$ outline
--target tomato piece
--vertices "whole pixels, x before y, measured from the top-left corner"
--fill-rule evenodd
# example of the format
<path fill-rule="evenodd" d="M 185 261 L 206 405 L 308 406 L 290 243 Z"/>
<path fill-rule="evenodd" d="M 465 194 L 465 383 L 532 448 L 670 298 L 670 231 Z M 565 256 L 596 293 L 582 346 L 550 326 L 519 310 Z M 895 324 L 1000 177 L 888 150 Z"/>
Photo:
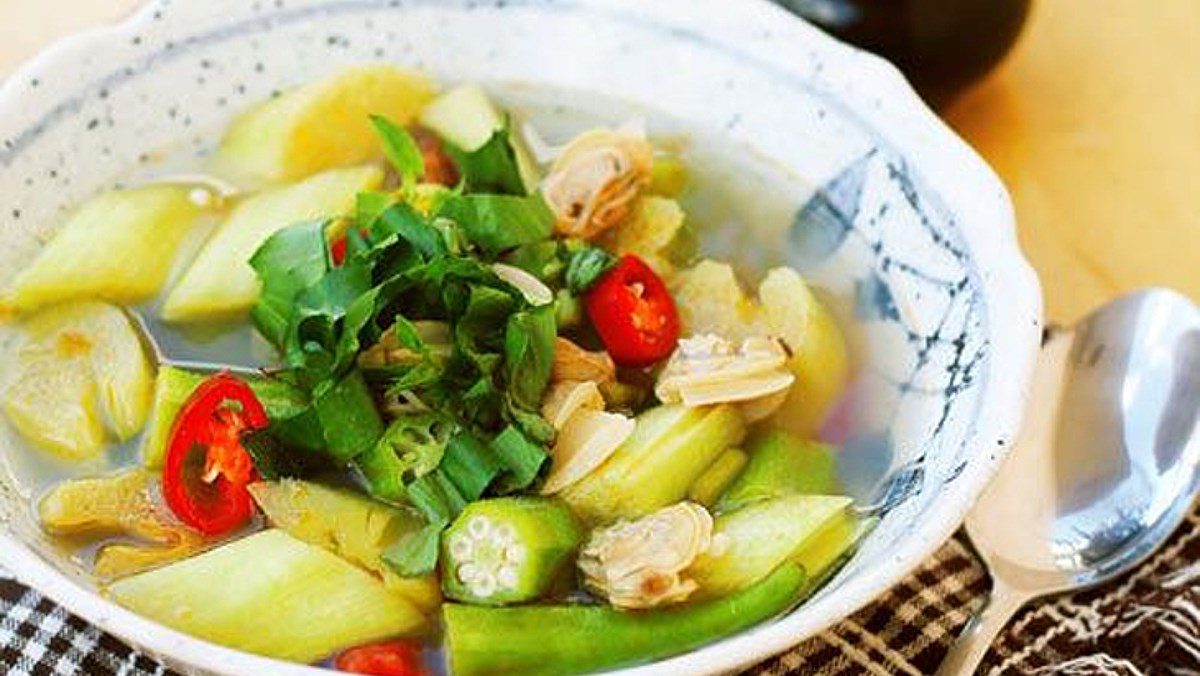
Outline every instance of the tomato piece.
<path fill-rule="evenodd" d="M 458 170 L 454 161 L 446 151 L 442 140 L 433 132 L 422 127 L 415 127 L 411 131 L 413 137 L 422 153 L 424 167 L 422 181 L 428 183 L 434 183 L 449 187 L 457 185 L 460 178 Z"/>
<path fill-rule="evenodd" d="M 614 268 L 601 277 L 585 297 L 585 307 L 591 321 L 610 355 L 618 365 L 633 367 L 649 366 L 668 357 L 676 347 L 680 332 L 680 320 L 674 301 L 661 278 L 639 257 L 626 254 Z"/>
<path fill-rule="evenodd" d="M 330 254 L 334 266 L 339 267 L 344 263 L 347 253 L 347 237 L 344 234 L 335 240 L 330 246 Z"/>
<path fill-rule="evenodd" d="M 225 534 L 245 524 L 255 512 L 255 505 L 245 486 L 259 479 L 251 458 L 242 445 L 241 437 L 245 432 L 266 427 L 268 420 L 264 408 L 247 384 L 227 373 L 221 373 L 202 382 L 185 403 L 173 424 L 163 472 L 163 494 L 168 506 L 184 523 L 207 535 L 214 536 Z"/>
<path fill-rule="evenodd" d="M 423 676 L 426 672 L 422 663 L 420 647 L 408 641 L 390 641 L 352 648 L 341 653 L 335 661 L 334 665 L 337 670 L 351 673 L 378 676 Z"/>

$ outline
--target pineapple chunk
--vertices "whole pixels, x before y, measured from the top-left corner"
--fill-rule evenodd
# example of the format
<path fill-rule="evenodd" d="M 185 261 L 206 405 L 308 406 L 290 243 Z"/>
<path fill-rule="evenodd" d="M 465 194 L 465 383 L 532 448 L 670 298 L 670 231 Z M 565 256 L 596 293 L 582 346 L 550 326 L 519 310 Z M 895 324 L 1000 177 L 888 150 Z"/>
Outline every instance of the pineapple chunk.
<path fill-rule="evenodd" d="M 112 191 L 99 195 L 76 210 L 28 268 L 18 274 L 12 286 L 10 301 L 17 310 L 30 311 L 53 303 L 84 298 L 97 298 L 123 304 L 137 304 L 153 297 L 165 281 L 178 250 L 201 210 L 189 198 L 187 189 L 177 186 L 151 186 L 136 189 Z"/>
<path fill-rule="evenodd" d="M 247 488 L 272 525 L 306 542 L 324 547 L 353 563 L 381 576 L 390 590 L 407 598 L 425 612 L 433 612 L 441 601 L 440 587 L 434 575 L 415 578 L 397 576 L 382 560 L 384 551 L 406 535 L 419 529 L 425 524 L 416 513 L 385 504 L 349 490 L 332 488 L 303 480 L 285 479 L 277 482 L 257 482 Z"/>
<path fill-rule="evenodd" d="M 787 365 L 797 379 L 774 419 L 775 425 L 804 437 L 814 436 L 844 390 L 849 376 L 849 360 L 845 340 L 840 329 L 831 314 L 813 294 L 800 275 L 790 268 L 782 267 L 770 271 L 758 289 L 764 317 L 771 334 L 782 338 L 793 351 Z"/>
<path fill-rule="evenodd" d="M 52 307 L 30 318 L 23 326 L 24 342 L 17 350 L 11 366 L 16 369 L 8 389 L 4 392 L 2 406 L 11 423 L 28 441 L 45 450 L 68 459 L 88 459 L 104 450 L 109 430 L 117 439 L 126 440 L 141 431 L 150 407 L 154 373 L 138 333 L 126 315 L 117 307 L 92 301 Z"/>
<path fill-rule="evenodd" d="M 121 577 L 192 555 L 206 545 L 203 536 L 180 522 L 159 498 L 155 475 L 138 467 L 114 475 L 66 481 L 57 485 L 38 502 L 38 514 L 43 529 L 52 534 L 62 536 L 87 537 L 91 542 L 114 536 L 129 537 L 133 542 L 107 542 L 97 550 L 93 571 L 100 578 Z"/>
<path fill-rule="evenodd" d="M 327 171 L 299 183 L 259 193 L 239 204 L 211 237 L 166 299 L 161 311 L 162 317 L 171 322 L 236 318 L 247 312 L 256 302 L 259 294 L 259 281 L 248 261 L 263 242 L 276 232 L 299 221 L 340 215 L 351 212 L 357 192 L 376 189 L 383 181 L 383 172 L 379 167 L 369 165 Z"/>
<path fill-rule="evenodd" d="M 766 333 L 758 306 L 743 291 L 730 265 L 706 259 L 689 269 L 679 273 L 673 284 L 674 297 L 682 325 L 684 335 L 715 334 L 733 341 L 741 341 L 748 337 Z"/>
<path fill-rule="evenodd" d="M 597 243 L 602 247 L 618 255 L 635 254 L 642 258 L 661 276 L 670 276 L 675 269 L 665 253 L 684 224 L 684 212 L 676 200 L 654 196 L 645 196 L 638 201 L 631 216 L 616 227 L 604 233 Z"/>
<path fill-rule="evenodd" d="M 814 295 L 799 273 L 785 266 L 771 270 L 759 286 L 757 303 L 745 294 L 729 264 L 704 259 L 694 267 L 679 273 L 673 281 L 672 288 L 685 336 L 709 333 L 737 341 L 753 336 L 771 335 L 782 338 L 792 352 L 787 364 L 796 379 L 785 402 L 773 419 L 777 426 L 803 437 L 813 437 L 843 392 L 849 377 L 849 360 L 844 337 L 833 316 Z"/>
<path fill-rule="evenodd" d="M 181 562 L 121 580 L 108 587 L 107 593 L 121 605 L 171 627 L 229 647 L 269 657 L 303 663 L 317 661 L 344 647 L 423 631 L 427 625 L 424 615 L 402 596 L 389 592 L 377 578 L 322 548 L 304 542 L 273 528 Z"/>
<path fill-rule="evenodd" d="M 382 157 L 382 146 L 369 120 L 370 115 L 382 115 L 401 125 L 408 125 L 434 93 L 434 85 L 426 75 L 382 64 L 354 67 L 334 77 L 293 89 L 244 113 L 231 124 L 214 159 L 214 171 L 239 183 L 251 187 L 297 180 L 329 168 L 361 163 Z"/>

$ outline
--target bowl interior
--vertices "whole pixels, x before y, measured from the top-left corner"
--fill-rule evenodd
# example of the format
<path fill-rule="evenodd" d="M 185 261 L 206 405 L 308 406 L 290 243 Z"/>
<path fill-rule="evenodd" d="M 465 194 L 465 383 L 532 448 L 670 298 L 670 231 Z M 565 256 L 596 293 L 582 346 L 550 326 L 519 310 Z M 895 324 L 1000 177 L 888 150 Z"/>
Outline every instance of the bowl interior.
<path fill-rule="evenodd" d="M 380 59 L 426 69 L 444 82 L 479 81 L 553 138 L 582 125 L 577 110 L 609 123 L 640 116 L 659 136 L 685 130 L 695 156 L 741 147 L 747 155 L 744 169 L 726 177 L 752 214 L 752 233 L 711 223 L 706 250 L 732 256 L 754 271 L 779 262 L 793 265 L 819 285 L 849 328 L 858 369 L 849 401 L 827 433 L 843 444 L 840 469 L 848 491 L 882 518 L 849 564 L 809 602 L 782 621 L 669 664 L 681 667 L 728 668 L 783 647 L 867 602 L 949 533 L 987 477 L 1011 432 L 1038 329 L 1037 291 L 1013 245 L 1007 201 L 988 171 L 926 112 L 897 75 L 762 2 L 747 2 L 736 11 L 718 0 L 704 0 L 684 17 L 671 2 L 392 2 L 322 1 L 257 3 L 223 0 L 181 6 L 157 3 L 126 26 L 82 39 L 45 58 L 8 82 L 0 98 L 0 188 L 10 204 L 0 216 L 0 287 L 36 252 L 65 209 L 100 189 L 204 154 L 233 114 L 285 87 L 330 74 L 351 63 Z M 80 567 L 40 537 L 31 514 L 35 488 L 21 480 L 25 461 L 6 453 L 9 472 L 0 480 L 0 512 L 19 541 L 86 587 Z M 1014 280 L 1015 300 L 989 293 L 998 278 Z M 13 448 L 12 430 L 0 424 L 0 444 Z M 1001 388 L 994 373 L 1003 364 L 1012 382 Z M 1021 328 L 998 328 L 997 319 L 1022 321 Z"/>

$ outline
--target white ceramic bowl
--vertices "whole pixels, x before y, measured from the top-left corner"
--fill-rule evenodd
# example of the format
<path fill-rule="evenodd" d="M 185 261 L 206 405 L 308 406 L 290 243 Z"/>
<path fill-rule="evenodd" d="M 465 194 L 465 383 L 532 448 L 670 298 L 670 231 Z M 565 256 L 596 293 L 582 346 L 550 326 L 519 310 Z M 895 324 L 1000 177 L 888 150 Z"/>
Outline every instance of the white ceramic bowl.
<path fill-rule="evenodd" d="M 0 189 L 6 204 L 0 216 L 0 286 L 35 252 L 62 209 L 109 185 L 163 148 L 203 149 L 236 111 L 282 87 L 329 74 L 354 61 L 385 60 L 424 68 L 447 80 L 477 80 L 515 101 L 530 83 L 603 94 L 679 120 L 690 128 L 720 133 L 770 158 L 797 178 L 795 224 L 735 245 L 796 264 L 854 313 L 861 372 L 854 389 L 859 412 L 842 457 L 843 478 L 860 503 L 882 505 L 883 518 L 848 565 L 810 601 L 789 615 L 703 649 L 629 672 L 702 673 L 735 669 L 784 650 L 861 607 L 903 577 L 951 534 L 991 475 L 1017 429 L 1041 329 L 1039 285 L 1016 245 L 1010 201 L 992 171 L 928 110 L 891 65 L 834 41 L 764 0 L 610 0 L 384 1 L 358 0 L 160 0 L 121 25 L 61 42 L 11 77 L 0 90 Z M 77 614 L 183 671 L 252 674 L 314 674 L 311 667 L 284 664 L 211 645 L 141 618 L 101 598 L 76 564 L 63 558 L 37 531 L 26 490 L 7 476 L 0 480 L 0 563 Z M 571 104 L 587 106 L 587 97 L 566 95 Z"/>

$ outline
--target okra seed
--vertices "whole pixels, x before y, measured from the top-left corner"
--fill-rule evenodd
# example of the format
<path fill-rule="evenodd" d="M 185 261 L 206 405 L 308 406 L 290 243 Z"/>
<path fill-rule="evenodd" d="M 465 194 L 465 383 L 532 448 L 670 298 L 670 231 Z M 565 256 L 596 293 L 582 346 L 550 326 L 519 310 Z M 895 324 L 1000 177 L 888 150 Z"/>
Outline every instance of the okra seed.
<path fill-rule="evenodd" d="M 515 544 L 506 549 L 504 553 L 504 560 L 513 565 L 521 565 L 526 559 L 527 553 L 526 546 Z"/>
<path fill-rule="evenodd" d="M 474 578 L 471 583 L 467 583 L 471 588 L 474 595 L 481 598 L 487 598 L 495 594 L 497 589 L 496 578 L 495 576 L 481 571 L 480 575 Z"/>
<path fill-rule="evenodd" d="M 501 568 L 497 576 L 497 580 L 500 585 L 508 590 L 516 587 L 518 583 L 518 579 L 516 566 L 508 565 Z"/>
<path fill-rule="evenodd" d="M 452 557 L 457 560 L 463 560 L 472 558 L 474 548 L 473 543 L 470 539 L 460 534 L 456 534 L 450 538 L 449 546 Z"/>
<path fill-rule="evenodd" d="M 468 532 L 477 539 L 481 539 L 490 533 L 493 527 L 491 520 L 483 516 L 475 516 L 468 521 L 467 526 Z"/>

